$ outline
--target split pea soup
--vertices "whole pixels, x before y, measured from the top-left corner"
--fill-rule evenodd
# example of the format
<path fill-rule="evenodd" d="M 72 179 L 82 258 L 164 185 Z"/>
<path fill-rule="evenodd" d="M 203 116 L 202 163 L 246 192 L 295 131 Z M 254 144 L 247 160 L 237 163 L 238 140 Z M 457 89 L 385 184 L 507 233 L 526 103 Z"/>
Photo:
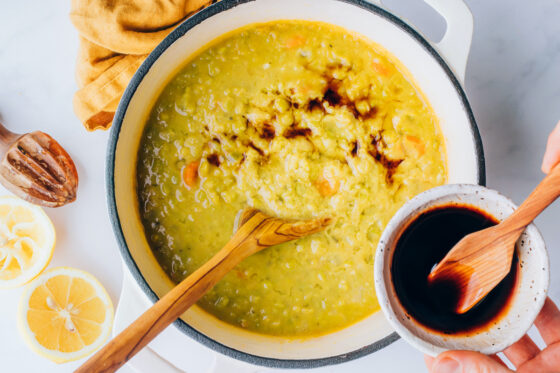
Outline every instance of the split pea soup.
<path fill-rule="evenodd" d="M 402 65 L 383 48 L 363 37 L 324 23 L 300 21 L 280 21 L 248 26 L 216 40 L 191 58 L 167 83 L 151 109 L 141 141 L 137 162 L 137 188 L 140 213 L 146 236 L 156 258 L 171 280 L 179 282 L 211 258 L 232 237 L 235 218 L 244 208 L 254 207 L 270 215 L 291 219 L 332 218 L 332 223 L 325 231 L 291 242 L 269 248 L 248 258 L 227 275 L 198 302 L 199 306 L 221 320 L 247 330 L 270 335 L 299 337 L 323 334 L 348 326 L 379 310 L 373 283 L 373 258 L 382 230 L 400 206 L 418 193 L 447 182 L 444 143 L 433 111 Z"/>

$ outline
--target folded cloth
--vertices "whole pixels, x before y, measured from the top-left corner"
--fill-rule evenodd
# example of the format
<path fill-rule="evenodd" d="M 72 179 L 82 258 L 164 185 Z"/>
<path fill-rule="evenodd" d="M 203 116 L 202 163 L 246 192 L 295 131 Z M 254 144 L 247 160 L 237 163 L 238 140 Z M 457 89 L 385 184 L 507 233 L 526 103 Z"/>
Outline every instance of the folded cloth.
<path fill-rule="evenodd" d="M 74 111 L 87 130 L 108 129 L 111 125 L 116 108 L 123 92 L 134 73 L 147 56 L 162 40 L 169 32 L 186 18 L 201 9 L 216 1 L 214 0 L 72 0 L 70 18 L 80 35 L 80 47 L 77 60 L 76 77 L 79 89 L 74 96 Z"/>

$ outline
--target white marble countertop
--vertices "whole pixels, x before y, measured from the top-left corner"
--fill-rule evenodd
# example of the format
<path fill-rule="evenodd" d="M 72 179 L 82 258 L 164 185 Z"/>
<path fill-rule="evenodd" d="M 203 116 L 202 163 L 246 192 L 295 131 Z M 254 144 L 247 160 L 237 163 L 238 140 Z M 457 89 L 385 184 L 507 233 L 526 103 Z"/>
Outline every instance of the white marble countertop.
<path fill-rule="evenodd" d="M 74 158 L 80 175 L 79 197 L 76 203 L 63 208 L 46 210 L 57 228 L 57 246 L 51 266 L 73 266 L 89 271 L 104 283 L 116 306 L 122 279 L 121 261 L 107 215 L 104 184 L 105 154 L 108 132 L 87 133 L 73 114 L 71 102 L 75 91 L 74 66 L 79 39 L 68 18 L 69 1 L 18 0 L 0 2 L 0 118 L 10 129 L 22 133 L 38 129 L 45 130 L 58 140 Z M 560 117 L 560 0 L 501 0 L 497 1 L 467 0 L 475 19 L 474 38 L 466 76 L 466 89 L 482 134 L 487 164 L 487 184 L 520 202 L 541 178 L 540 164 L 548 132 Z M 15 322 L 20 289 L 0 291 L 0 371 L 8 372 L 71 372 L 80 362 L 57 365 L 30 352 L 19 336 Z M 341 366 L 316 370 L 323 372 L 399 372 L 424 371 L 421 354 L 400 340 L 384 350 Z M 560 201 L 536 220 L 548 245 L 552 270 L 550 296 L 556 301 L 560 301 Z M 385 0 L 398 13 L 403 13 L 430 36 L 441 34 L 446 25 L 419 0 Z M 132 372 L 127 367 L 122 372 Z"/>

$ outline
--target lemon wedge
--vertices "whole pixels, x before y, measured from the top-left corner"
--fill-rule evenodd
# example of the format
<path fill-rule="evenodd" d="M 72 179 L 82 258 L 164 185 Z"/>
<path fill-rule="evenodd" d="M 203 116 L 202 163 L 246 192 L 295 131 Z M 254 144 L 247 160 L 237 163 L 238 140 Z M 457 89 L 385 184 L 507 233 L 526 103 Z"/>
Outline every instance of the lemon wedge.
<path fill-rule="evenodd" d="M 11 288 L 20 286 L 30 281 L 43 271 L 49 263 L 53 253 L 55 242 L 55 231 L 51 221 L 42 208 L 15 197 L 0 197 L 0 288 Z"/>
<path fill-rule="evenodd" d="M 81 270 L 65 267 L 58 267 L 47 271 L 28 284 L 24 289 L 19 306 L 18 319 L 18 326 L 25 341 L 35 352 L 55 362 L 60 363 L 79 359 L 90 354 L 99 348 L 107 339 L 110 335 L 113 319 L 113 307 L 109 296 L 101 284 L 91 275 Z"/>

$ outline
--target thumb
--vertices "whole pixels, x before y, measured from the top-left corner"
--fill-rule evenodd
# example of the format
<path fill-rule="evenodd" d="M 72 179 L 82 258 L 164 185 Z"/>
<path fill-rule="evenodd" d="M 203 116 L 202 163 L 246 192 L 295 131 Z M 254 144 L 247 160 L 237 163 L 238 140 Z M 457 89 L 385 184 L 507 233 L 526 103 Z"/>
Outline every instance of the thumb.
<path fill-rule="evenodd" d="M 481 353 L 469 351 L 447 351 L 438 356 L 433 363 L 431 373 L 511 373 L 513 372 L 492 358 Z"/>

